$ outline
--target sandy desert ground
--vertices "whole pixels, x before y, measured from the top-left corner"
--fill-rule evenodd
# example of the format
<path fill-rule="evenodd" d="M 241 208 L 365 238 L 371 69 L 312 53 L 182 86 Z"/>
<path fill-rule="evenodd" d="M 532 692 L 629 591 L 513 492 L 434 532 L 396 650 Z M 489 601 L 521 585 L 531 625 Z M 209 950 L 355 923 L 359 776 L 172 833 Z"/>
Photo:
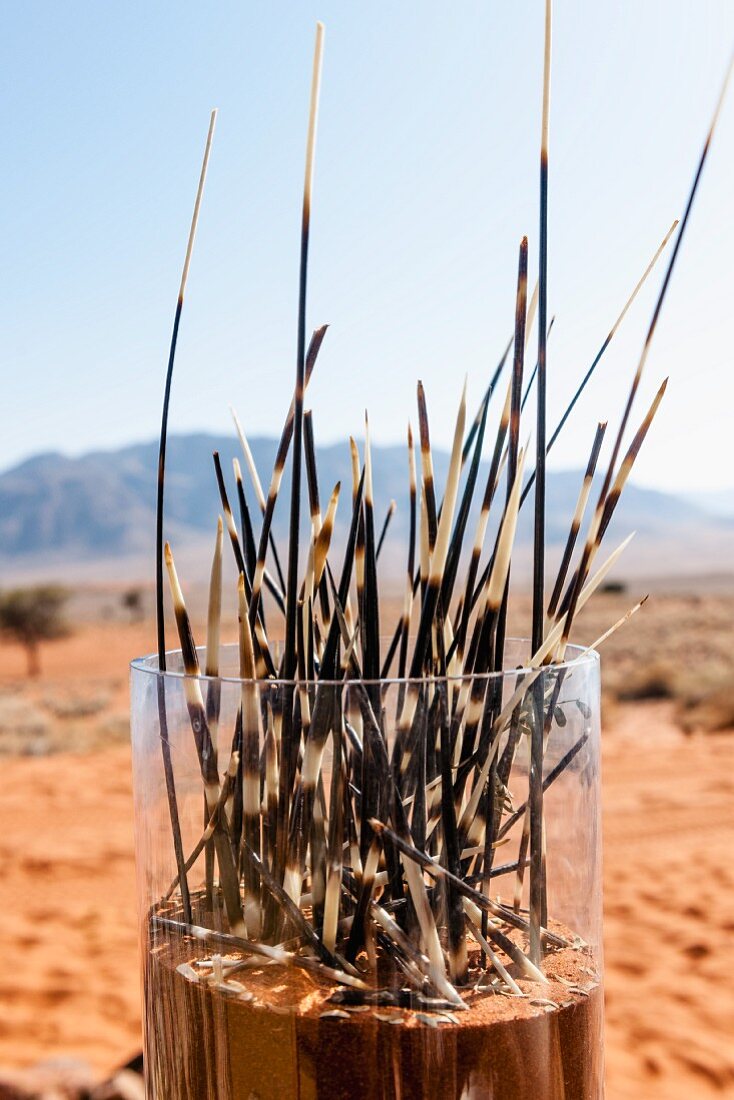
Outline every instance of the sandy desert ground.
<path fill-rule="evenodd" d="M 734 727 L 730 709 L 733 600 L 681 596 L 660 599 L 614 640 L 606 659 L 607 679 L 614 690 L 605 701 L 604 802 L 608 1100 L 666 1100 L 734 1096 L 734 866 L 734 731 L 702 732 L 717 726 Z M 70 638 L 43 649 L 43 677 L 29 687 L 20 650 L 0 645 L 0 745 L 4 792 L 0 804 L 0 854 L 6 963 L 0 971 L 0 1067 L 22 1067 L 56 1055 L 81 1057 L 102 1074 L 132 1055 L 140 1042 L 132 815 L 126 709 L 128 658 L 151 648 L 152 626 L 114 622 L 81 625 Z M 632 601 L 625 596 L 601 599 L 583 633 L 592 639 Z M 697 691 L 704 674 L 712 678 L 703 697 Z M 665 642 L 665 661 L 651 651 Z M 710 697 L 718 699 L 712 719 Z"/>

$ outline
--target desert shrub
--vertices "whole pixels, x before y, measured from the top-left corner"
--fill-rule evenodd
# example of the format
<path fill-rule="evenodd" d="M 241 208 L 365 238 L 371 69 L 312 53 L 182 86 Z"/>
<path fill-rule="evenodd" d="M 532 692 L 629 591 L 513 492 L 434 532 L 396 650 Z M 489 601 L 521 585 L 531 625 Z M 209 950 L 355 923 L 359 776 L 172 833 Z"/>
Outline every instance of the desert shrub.
<path fill-rule="evenodd" d="M 628 585 L 624 582 L 616 580 L 608 580 L 601 585 L 599 590 L 601 594 L 614 595 L 619 595 L 627 593 Z"/>
<path fill-rule="evenodd" d="M 682 729 L 688 733 L 699 731 L 704 732 L 714 732 L 726 730 L 734 730 L 734 679 L 729 663 L 711 661 L 695 675 L 690 674 L 682 677 L 678 702 L 677 717 Z"/>
<path fill-rule="evenodd" d="M 734 684 L 711 693 L 711 695 L 691 706 L 681 705 L 678 716 L 678 721 L 685 733 L 702 732 L 716 732 L 728 730 L 734 730 Z"/>
<path fill-rule="evenodd" d="M 674 669 L 669 665 L 662 662 L 652 662 L 637 667 L 624 678 L 620 679 L 617 689 L 617 698 L 622 701 L 635 701 L 673 698 L 676 693 L 676 675 Z"/>

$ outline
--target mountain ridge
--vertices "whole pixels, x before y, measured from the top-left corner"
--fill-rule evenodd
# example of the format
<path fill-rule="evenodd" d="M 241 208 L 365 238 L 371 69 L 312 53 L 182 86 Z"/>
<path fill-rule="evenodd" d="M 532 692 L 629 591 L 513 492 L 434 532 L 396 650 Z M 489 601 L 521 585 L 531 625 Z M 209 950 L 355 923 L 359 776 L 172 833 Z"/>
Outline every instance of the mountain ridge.
<path fill-rule="evenodd" d="M 108 450 L 100 449 L 71 458 L 58 452 L 40 452 L 0 474 L 0 565 L 6 575 L 32 568 L 112 562 L 146 561 L 153 548 L 158 442 L 152 440 Z M 211 539 L 221 509 L 211 456 L 213 450 L 219 450 L 233 510 L 238 514 L 231 458 L 239 456 L 244 472 L 246 494 L 256 534 L 260 523 L 255 497 L 236 437 L 198 432 L 170 434 L 167 448 L 166 533 L 176 548 L 194 548 Z M 716 546 L 734 547 L 734 518 L 710 513 L 685 498 L 631 484 L 626 488 L 607 539 L 610 546 L 634 529 L 647 551 L 647 560 L 654 563 L 656 551 L 681 560 L 678 564 L 692 566 L 705 548 L 701 568 L 712 568 L 711 549 L 717 565 L 728 559 Z M 407 456 L 404 445 L 373 446 L 373 477 L 377 524 L 380 528 L 391 499 L 398 505 L 385 545 L 385 572 L 401 572 L 408 525 Z M 582 480 L 581 470 L 548 471 L 547 540 L 550 548 L 564 543 Z M 317 447 L 321 504 L 324 509 L 335 482 L 341 479 L 342 493 L 335 536 L 338 541 L 348 522 L 351 474 L 349 446 L 339 443 Z M 253 436 L 249 442 L 266 493 L 276 450 L 276 439 Z M 532 507 L 526 506 L 521 514 L 517 536 L 520 558 L 532 544 Z M 432 454 L 439 499 L 448 469 L 448 452 L 438 449 Z M 281 501 L 274 518 L 274 533 L 280 541 L 287 536 L 287 509 Z M 481 499 L 488 463 L 482 462 L 475 498 Z M 478 506 L 475 501 L 465 541 L 470 543 Z M 289 474 L 285 475 L 281 491 L 284 500 L 289 496 Z"/>

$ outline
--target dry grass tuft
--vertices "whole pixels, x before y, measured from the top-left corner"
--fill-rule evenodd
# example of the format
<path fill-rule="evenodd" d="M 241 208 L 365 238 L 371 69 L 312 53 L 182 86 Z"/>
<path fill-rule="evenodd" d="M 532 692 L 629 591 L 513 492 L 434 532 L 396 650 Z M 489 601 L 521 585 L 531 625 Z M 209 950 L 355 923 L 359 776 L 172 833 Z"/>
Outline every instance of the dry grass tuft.
<path fill-rule="evenodd" d="M 50 695 L 43 698 L 42 705 L 58 719 L 75 719 L 93 716 L 103 711 L 109 706 L 110 700 L 107 694 L 90 693 L 82 691 L 64 696 Z"/>
<path fill-rule="evenodd" d="M 0 696 L 0 755 L 45 755 L 49 750 L 49 736 L 51 724 L 49 718 L 23 695 L 10 694 L 3 692 Z"/>

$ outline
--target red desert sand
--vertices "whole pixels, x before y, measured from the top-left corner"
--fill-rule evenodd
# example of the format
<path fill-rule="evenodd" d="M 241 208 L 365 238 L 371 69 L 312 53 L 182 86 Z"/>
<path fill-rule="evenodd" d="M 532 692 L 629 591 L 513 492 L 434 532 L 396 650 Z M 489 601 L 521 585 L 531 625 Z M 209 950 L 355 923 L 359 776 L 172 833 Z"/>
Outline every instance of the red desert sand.
<path fill-rule="evenodd" d="M 615 707 L 604 737 L 604 833 L 608 1100 L 691 1100 L 734 1095 L 734 985 L 734 866 L 734 736 L 730 733 L 684 736 L 673 722 L 673 704 L 667 701 Z M 0 802 L 0 861 L 3 883 L 5 964 L 0 972 L 0 1067 L 21 1067 L 61 1055 L 85 1058 L 101 1075 L 128 1059 L 140 1045 L 140 1009 L 129 749 L 124 744 L 85 755 L 57 754 L 39 758 L 2 758 L 4 794 Z M 109 677 L 111 651 L 119 646 L 119 669 L 136 644 L 138 631 L 105 629 L 104 658 L 97 662 L 87 634 L 44 652 L 44 693 L 53 690 L 54 675 L 63 672 L 68 687 L 69 647 L 78 646 L 86 680 Z M 3 647 L 4 679 L 22 671 L 22 653 Z M 112 692 L 123 700 L 127 686 L 122 676 Z M 140 651 L 148 630 L 140 629 Z"/>

